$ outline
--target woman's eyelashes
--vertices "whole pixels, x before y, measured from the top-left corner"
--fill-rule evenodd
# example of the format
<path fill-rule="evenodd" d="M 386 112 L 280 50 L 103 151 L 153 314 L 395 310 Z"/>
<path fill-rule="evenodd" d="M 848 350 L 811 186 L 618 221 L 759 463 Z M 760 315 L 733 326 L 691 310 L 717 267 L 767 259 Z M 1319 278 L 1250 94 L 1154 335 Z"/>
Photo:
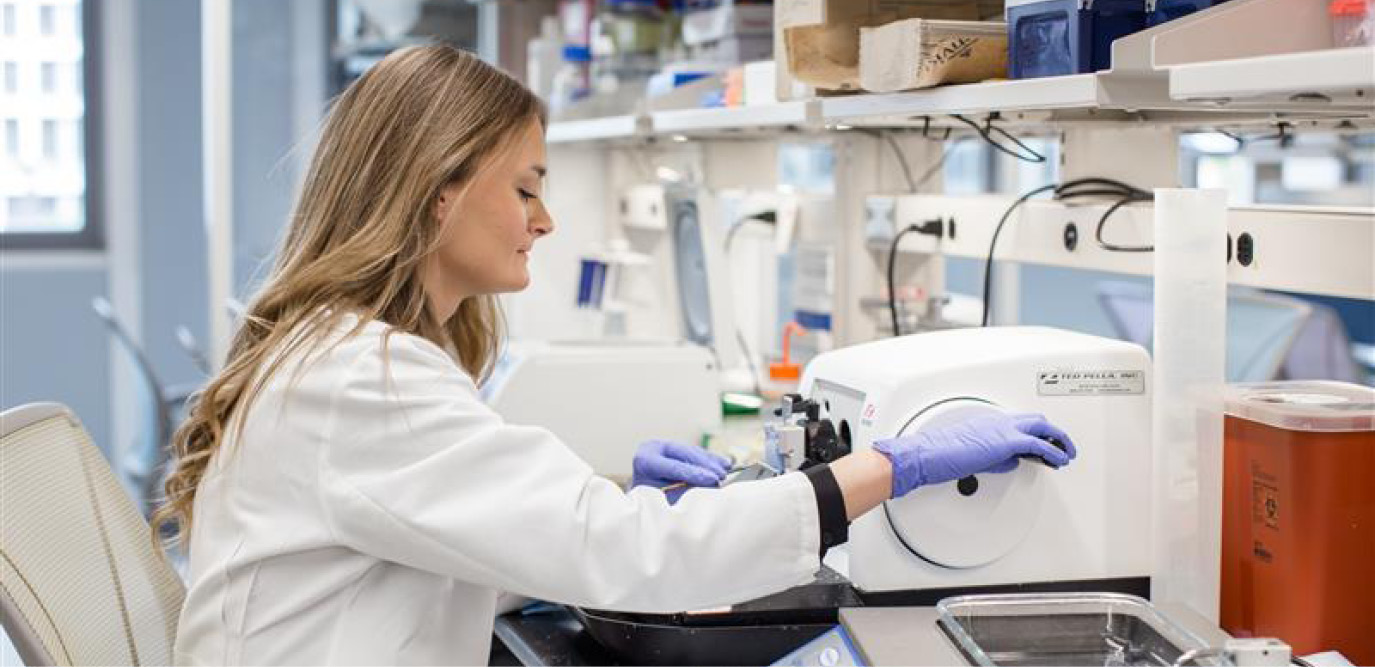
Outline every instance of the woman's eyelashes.
<path fill-rule="evenodd" d="M 517 188 L 517 191 L 520 197 L 523 202 L 527 203 L 537 198 L 537 195 L 526 190 L 522 188 Z"/>

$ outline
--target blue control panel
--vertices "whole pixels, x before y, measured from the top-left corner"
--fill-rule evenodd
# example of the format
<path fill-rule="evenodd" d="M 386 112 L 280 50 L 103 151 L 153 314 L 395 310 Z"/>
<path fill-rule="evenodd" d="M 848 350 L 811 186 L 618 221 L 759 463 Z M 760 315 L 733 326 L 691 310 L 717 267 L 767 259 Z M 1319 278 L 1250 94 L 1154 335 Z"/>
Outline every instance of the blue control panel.
<path fill-rule="evenodd" d="M 774 666 L 803 667 L 857 666 L 864 665 L 848 634 L 840 624 L 775 662 Z"/>

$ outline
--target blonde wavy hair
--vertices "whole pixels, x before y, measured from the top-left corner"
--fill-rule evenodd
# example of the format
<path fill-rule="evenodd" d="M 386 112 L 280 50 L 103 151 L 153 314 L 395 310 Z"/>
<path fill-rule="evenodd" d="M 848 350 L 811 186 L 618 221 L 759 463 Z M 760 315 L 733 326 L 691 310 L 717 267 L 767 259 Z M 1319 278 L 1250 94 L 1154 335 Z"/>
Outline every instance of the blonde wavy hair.
<path fill-rule="evenodd" d="M 326 119 L 273 270 L 249 306 L 234 336 L 223 368 L 193 400 L 188 418 L 174 434 L 175 468 L 165 484 L 166 501 L 152 516 L 153 541 L 160 544 L 165 529 L 176 528 L 175 542 L 187 543 L 197 489 L 210 462 L 233 427 L 241 430 L 243 414 L 291 353 L 316 346 L 347 312 L 358 314 L 361 324 L 375 319 L 455 351 L 462 367 L 480 382 L 491 371 L 503 334 L 501 315 L 494 295 L 466 298 L 446 323 L 432 315 L 419 278 L 422 264 L 436 250 L 441 235 L 435 205 L 442 190 L 453 185 L 466 186 L 479 168 L 509 145 L 533 121 L 548 123 L 543 103 L 518 81 L 466 52 L 441 44 L 400 49 L 372 67 L 336 100 Z"/>

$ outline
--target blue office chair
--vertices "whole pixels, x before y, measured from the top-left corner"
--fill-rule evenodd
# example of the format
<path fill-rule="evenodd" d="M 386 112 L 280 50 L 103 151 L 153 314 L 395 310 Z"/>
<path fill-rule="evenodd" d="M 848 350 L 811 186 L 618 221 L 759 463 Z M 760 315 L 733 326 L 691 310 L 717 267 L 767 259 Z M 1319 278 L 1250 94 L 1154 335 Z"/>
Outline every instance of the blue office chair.
<path fill-rule="evenodd" d="M 1350 357 L 1350 347 L 1343 330 L 1340 336 L 1330 336 L 1334 314 L 1317 315 L 1314 304 L 1295 298 L 1247 288 L 1230 288 L 1227 307 L 1226 373 L 1228 382 L 1249 382 L 1285 379 L 1300 371 L 1310 379 L 1346 379 L 1334 366 L 1325 367 L 1296 358 L 1296 344 L 1301 334 L 1315 327 L 1303 347 L 1305 357 Z M 1104 280 L 1098 286 L 1098 298 L 1118 337 L 1152 349 L 1154 306 L 1152 285 Z M 1322 349 L 1318 353 L 1311 350 L 1314 345 Z M 1345 345 L 1339 350 L 1325 348 Z M 1341 327 L 1338 319 L 1334 326 Z"/>

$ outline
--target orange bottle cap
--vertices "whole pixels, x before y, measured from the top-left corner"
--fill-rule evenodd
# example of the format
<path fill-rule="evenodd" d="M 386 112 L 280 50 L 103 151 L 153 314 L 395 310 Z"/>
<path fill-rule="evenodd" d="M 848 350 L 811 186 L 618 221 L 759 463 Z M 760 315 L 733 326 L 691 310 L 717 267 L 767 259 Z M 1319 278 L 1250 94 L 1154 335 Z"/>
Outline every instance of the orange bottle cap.
<path fill-rule="evenodd" d="M 796 380 L 800 378 L 801 370 L 799 365 L 785 362 L 778 362 L 769 364 L 769 374 L 771 379 L 778 380 Z"/>
<path fill-rule="evenodd" d="M 769 377 L 774 380 L 796 380 L 800 378 L 801 372 L 800 366 L 791 362 L 790 357 L 790 340 L 793 335 L 800 335 L 806 332 L 805 328 L 795 322 L 787 322 L 782 333 L 783 343 L 783 356 L 780 362 L 770 363 L 769 368 Z"/>
<path fill-rule="evenodd" d="M 1367 0 L 1334 0 L 1329 6 L 1329 12 L 1331 16 L 1338 17 L 1363 17 L 1368 13 Z"/>

